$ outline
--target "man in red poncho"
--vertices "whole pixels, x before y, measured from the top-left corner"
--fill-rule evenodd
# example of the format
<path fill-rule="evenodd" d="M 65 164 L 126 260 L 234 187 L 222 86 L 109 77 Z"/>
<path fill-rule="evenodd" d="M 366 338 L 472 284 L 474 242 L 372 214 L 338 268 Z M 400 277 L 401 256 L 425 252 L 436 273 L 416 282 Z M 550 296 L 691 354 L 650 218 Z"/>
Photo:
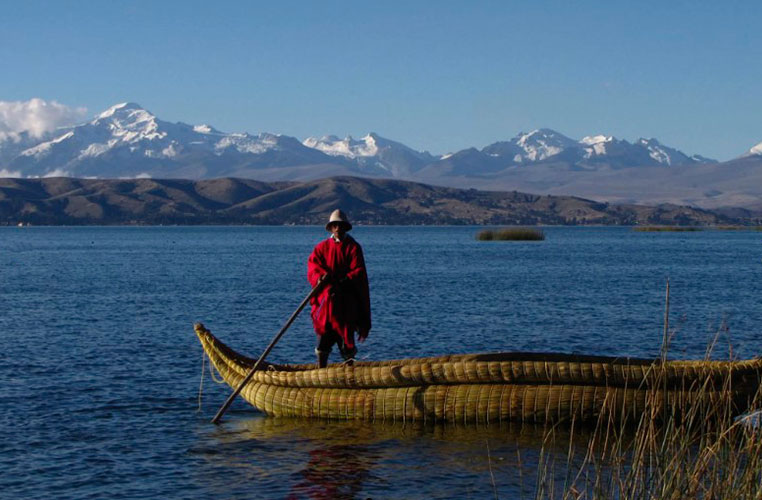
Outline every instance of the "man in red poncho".
<path fill-rule="evenodd" d="M 371 328 L 370 296 L 367 274 L 361 246 L 347 232 L 353 228 L 343 211 L 337 209 L 332 213 L 326 226 L 326 230 L 332 233 L 330 237 L 316 245 L 308 260 L 308 279 L 314 288 L 322 278 L 327 283 L 316 296 L 311 299 L 313 325 L 318 337 L 317 355 L 319 368 L 327 366 L 328 358 L 334 344 L 338 344 L 341 355 L 348 362 L 352 362 L 357 352 L 355 344 L 355 332 L 360 341 L 365 341 Z"/>

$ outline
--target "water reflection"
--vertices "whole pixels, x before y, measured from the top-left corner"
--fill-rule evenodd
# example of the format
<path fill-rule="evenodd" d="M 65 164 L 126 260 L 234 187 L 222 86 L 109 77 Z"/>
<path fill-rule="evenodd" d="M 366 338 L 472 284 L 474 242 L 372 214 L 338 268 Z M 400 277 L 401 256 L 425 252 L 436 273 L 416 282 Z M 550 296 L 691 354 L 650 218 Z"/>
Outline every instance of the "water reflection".
<path fill-rule="evenodd" d="M 366 447 L 362 446 L 349 446 L 335 445 L 319 446 L 309 451 L 309 460 L 305 467 L 299 474 L 301 480 L 297 479 L 287 498 L 291 499 L 306 498 L 318 500 L 355 498 L 362 489 L 362 486 L 378 456 Z"/>
<path fill-rule="evenodd" d="M 232 422 L 210 435 L 212 440 L 203 447 L 195 450 L 206 462 L 202 484 L 215 489 L 214 493 L 235 496 L 237 491 L 256 491 L 259 497 L 324 499 L 333 498 L 385 498 L 389 496 L 409 498 L 493 496 L 496 492 L 509 498 L 533 494 L 538 464 L 554 456 L 564 460 L 571 440 L 582 450 L 587 444 L 590 433 L 517 424 L 482 426 L 382 423 L 355 421 L 325 421 L 257 416 Z M 218 484 L 213 470 L 226 471 L 224 484 Z M 232 468 L 239 481 L 232 485 L 229 480 Z"/>

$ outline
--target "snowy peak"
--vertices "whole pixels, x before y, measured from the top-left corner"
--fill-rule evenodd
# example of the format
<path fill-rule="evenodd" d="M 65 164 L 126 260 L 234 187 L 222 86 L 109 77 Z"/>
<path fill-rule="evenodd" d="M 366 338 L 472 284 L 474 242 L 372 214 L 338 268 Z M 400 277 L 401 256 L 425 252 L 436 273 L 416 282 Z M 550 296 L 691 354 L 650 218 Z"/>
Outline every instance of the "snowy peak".
<path fill-rule="evenodd" d="M 154 140 L 163 138 L 167 136 L 167 132 L 160 129 L 160 121 L 152 114 L 136 103 L 123 103 L 113 106 L 96 117 L 90 124 L 95 127 L 107 127 L 113 137 L 119 141 L 128 143 L 146 140 Z"/>
<path fill-rule="evenodd" d="M 354 140 L 351 135 L 341 139 L 334 135 L 329 135 L 318 138 L 310 137 L 304 140 L 303 144 L 307 147 L 313 148 L 331 156 L 341 156 L 352 159 L 375 156 L 378 152 L 378 148 L 376 144 L 377 135 L 371 133 L 367 135 L 359 140 Z"/>
<path fill-rule="evenodd" d="M 693 160 L 683 153 L 675 149 L 663 145 L 657 140 L 652 138 L 650 139 L 640 138 L 635 144 L 644 147 L 649 152 L 649 156 L 657 162 L 661 164 L 672 165 L 678 165 L 691 162 Z"/>
<path fill-rule="evenodd" d="M 341 139 L 334 135 L 327 135 L 319 138 L 309 137 L 303 141 L 304 146 L 315 149 L 330 156 L 343 157 L 356 162 L 369 173 L 373 172 L 377 174 L 390 174 L 395 177 L 407 177 L 427 164 L 437 159 L 427 152 L 417 151 L 401 143 L 384 138 L 374 132 L 370 132 L 358 141 L 351 136 Z"/>
<path fill-rule="evenodd" d="M 124 146 L 128 146 L 133 154 L 139 149 L 141 155 L 153 158 L 175 156 L 176 149 L 172 139 L 166 139 L 170 133 L 166 125 L 172 126 L 160 121 L 152 114 L 136 103 L 125 102 L 115 105 L 102 112 L 91 121 L 71 128 L 61 135 L 22 152 L 20 156 L 33 157 L 39 160 L 50 157 L 49 161 L 67 165 L 73 161 L 100 156 Z M 140 147 L 150 143 L 151 147 Z"/>
<path fill-rule="evenodd" d="M 676 149 L 665 146 L 655 139 L 639 139 L 634 143 L 618 139 L 614 136 L 602 134 L 585 136 L 578 141 L 550 129 L 545 128 L 526 133 L 521 133 L 508 141 L 495 143 L 484 148 L 482 152 L 490 157 L 491 169 L 496 168 L 494 163 L 498 162 L 504 168 L 517 165 L 527 165 L 545 162 L 565 162 L 584 169 L 597 168 L 604 166 L 615 168 L 638 166 L 665 166 L 715 162 L 699 156 L 690 157 Z"/>
<path fill-rule="evenodd" d="M 126 115 L 136 111 L 141 112 L 141 111 L 146 112 L 140 105 L 135 103 L 129 102 L 123 102 L 115 105 L 109 108 L 100 114 L 96 117 L 95 121 L 109 118 L 117 114 Z"/>
<path fill-rule="evenodd" d="M 138 104 L 127 102 L 112 106 L 88 122 L 63 130 L 54 139 L 41 142 L 18 153 L 8 163 L 14 170 L 25 172 L 29 175 L 46 175 L 54 171 L 61 175 L 93 175 L 93 169 L 101 176 L 129 175 L 136 171 L 140 173 L 152 169 L 188 164 L 198 172 L 198 164 L 230 165 L 255 163 L 259 161 L 281 164 L 319 163 L 325 159 L 323 154 L 305 147 L 295 138 L 273 134 L 223 133 L 208 125 L 192 125 L 162 121 Z M 258 160 L 259 154 L 271 153 L 271 160 Z M 97 165 L 109 165 L 115 172 L 104 171 Z M 154 171 L 151 175 L 162 175 Z"/>
<path fill-rule="evenodd" d="M 612 136 L 596 135 L 594 136 L 587 136 L 582 138 L 579 143 L 584 145 L 593 146 L 599 144 L 610 142 L 612 142 L 616 139 Z"/>
<path fill-rule="evenodd" d="M 224 134 L 210 125 L 206 124 L 201 124 L 193 126 L 193 131 L 200 134 L 210 134 L 220 135 Z"/>
<path fill-rule="evenodd" d="M 752 147 L 747 154 L 747 155 L 751 156 L 752 155 L 757 155 L 762 156 L 762 142 Z"/>
<path fill-rule="evenodd" d="M 511 141 L 524 152 L 515 160 L 524 162 L 528 161 L 532 162 L 541 161 L 556 155 L 575 145 L 575 141 L 551 129 L 543 128 L 527 133 L 521 133 L 514 137 Z"/>
<path fill-rule="evenodd" d="M 597 156 L 603 156 L 608 154 L 609 150 L 608 146 L 616 144 L 618 141 L 613 136 L 599 135 L 587 136 L 582 138 L 579 143 L 584 151 L 584 158 L 588 159 Z"/>
<path fill-rule="evenodd" d="M 197 151 L 219 154 L 235 152 L 243 154 L 250 153 L 257 154 L 279 147 L 280 136 L 265 133 L 255 136 L 244 133 L 225 134 L 206 124 L 192 126 L 181 123 L 174 124 L 160 120 L 137 103 L 126 102 L 112 106 L 87 123 L 74 127 L 63 135 L 25 151 L 21 155 L 38 157 L 50 154 L 60 145 L 64 145 L 69 155 L 76 151 L 76 158 L 68 158 L 67 162 L 88 157 L 97 157 L 126 148 L 125 154 L 158 159 L 171 159 L 182 153 L 189 153 Z"/>
<path fill-rule="evenodd" d="M 518 146 L 527 147 L 534 145 L 556 145 L 567 146 L 575 142 L 568 137 L 551 129 L 545 128 L 540 128 L 527 133 L 522 132 L 513 138 L 513 140 Z"/>
<path fill-rule="evenodd" d="M 599 163 L 607 163 L 612 166 L 617 167 L 644 166 L 673 166 L 687 164 L 712 162 L 702 157 L 691 157 L 676 149 L 664 145 L 654 138 L 640 138 L 633 143 L 623 140 L 619 140 L 612 136 L 598 135 L 583 138 L 580 142 L 585 152 L 584 159 Z"/>
<path fill-rule="evenodd" d="M 282 151 L 290 148 L 303 149 L 302 145 L 297 139 L 275 134 L 263 132 L 258 135 L 251 135 L 247 133 L 239 133 L 221 134 L 222 138 L 211 138 L 215 141 L 213 145 L 214 150 L 219 154 L 223 152 L 229 153 L 260 154 L 273 150 Z"/>
<path fill-rule="evenodd" d="M 513 164 L 528 164 L 546 160 L 574 147 L 577 142 L 551 129 L 543 128 L 526 133 L 522 131 L 510 140 L 494 143 L 484 148 L 481 152 L 492 158 L 498 159 Z"/>
<path fill-rule="evenodd" d="M 417 151 L 401 143 L 384 138 L 374 132 L 371 132 L 358 140 L 354 139 L 351 135 L 341 139 L 334 135 L 326 135 L 319 138 L 309 137 L 302 142 L 305 146 L 319 150 L 331 156 L 342 156 L 353 159 L 365 157 L 374 157 L 392 150 L 400 151 L 404 151 L 410 154 L 427 158 L 431 157 L 430 153 Z"/>

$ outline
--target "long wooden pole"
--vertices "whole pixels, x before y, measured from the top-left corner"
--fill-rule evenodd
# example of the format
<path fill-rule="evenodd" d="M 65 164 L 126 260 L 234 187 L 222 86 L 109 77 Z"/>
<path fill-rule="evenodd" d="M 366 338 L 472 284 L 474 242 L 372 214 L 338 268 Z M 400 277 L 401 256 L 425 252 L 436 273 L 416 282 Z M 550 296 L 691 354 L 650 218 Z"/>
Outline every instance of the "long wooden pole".
<path fill-rule="evenodd" d="M 253 376 L 257 370 L 259 366 L 270 352 L 286 331 L 291 325 L 299 314 L 304 308 L 312 297 L 318 293 L 325 281 L 322 278 L 301 303 L 278 333 L 273 339 L 265 350 L 256 362 L 251 370 L 237 388 L 228 398 L 211 421 L 213 424 L 218 424 L 223 415 L 238 395 Z"/>

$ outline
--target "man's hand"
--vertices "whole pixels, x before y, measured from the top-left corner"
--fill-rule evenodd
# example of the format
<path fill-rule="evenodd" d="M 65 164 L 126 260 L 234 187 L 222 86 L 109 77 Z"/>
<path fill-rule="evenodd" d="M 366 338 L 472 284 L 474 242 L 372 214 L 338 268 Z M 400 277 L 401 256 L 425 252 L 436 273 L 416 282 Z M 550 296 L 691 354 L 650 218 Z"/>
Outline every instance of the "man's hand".
<path fill-rule="evenodd" d="M 333 273 L 328 273 L 321 277 L 320 281 L 325 283 L 330 284 L 340 285 L 348 281 L 348 277 L 345 275 L 340 275 Z"/>

